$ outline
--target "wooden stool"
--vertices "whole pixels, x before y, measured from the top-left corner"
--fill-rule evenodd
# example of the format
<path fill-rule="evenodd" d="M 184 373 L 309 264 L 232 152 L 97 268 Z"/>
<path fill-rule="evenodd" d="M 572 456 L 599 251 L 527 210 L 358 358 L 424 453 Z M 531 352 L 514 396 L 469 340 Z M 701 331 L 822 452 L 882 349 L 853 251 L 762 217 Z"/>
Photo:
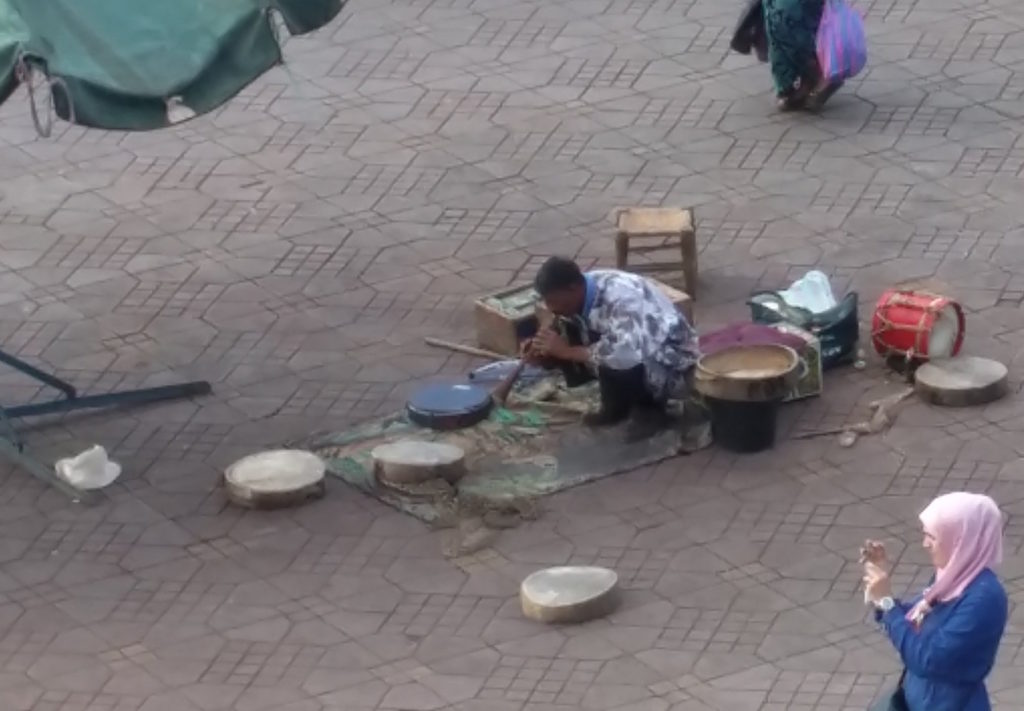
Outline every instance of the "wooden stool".
<path fill-rule="evenodd" d="M 683 289 L 695 300 L 697 292 L 698 262 L 693 210 L 681 208 L 654 208 L 639 207 L 616 210 L 616 259 L 618 268 L 638 273 L 682 273 Z M 681 259 L 628 265 L 629 252 L 645 254 L 679 249 Z"/>

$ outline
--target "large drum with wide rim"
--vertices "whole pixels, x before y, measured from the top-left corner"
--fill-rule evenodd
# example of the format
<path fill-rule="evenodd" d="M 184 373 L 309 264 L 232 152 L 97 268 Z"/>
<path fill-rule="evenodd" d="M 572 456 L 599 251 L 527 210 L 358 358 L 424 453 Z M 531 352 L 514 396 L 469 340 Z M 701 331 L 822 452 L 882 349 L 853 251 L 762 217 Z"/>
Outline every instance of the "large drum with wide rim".
<path fill-rule="evenodd" d="M 963 342 L 965 330 L 965 317 L 961 305 L 948 297 L 922 291 L 893 289 L 884 292 L 877 303 L 872 322 L 872 342 L 877 353 L 884 357 L 897 356 L 920 361 L 953 357 L 959 353 Z"/>
<path fill-rule="evenodd" d="M 472 427 L 487 418 L 494 404 L 490 390 L 476 385 L 464 383 L 435 383 L 424 386 L 412 394 L 407 403 L 407 413 L 409 420 L 420 426 L 436 430 L 446 431 Z"/>

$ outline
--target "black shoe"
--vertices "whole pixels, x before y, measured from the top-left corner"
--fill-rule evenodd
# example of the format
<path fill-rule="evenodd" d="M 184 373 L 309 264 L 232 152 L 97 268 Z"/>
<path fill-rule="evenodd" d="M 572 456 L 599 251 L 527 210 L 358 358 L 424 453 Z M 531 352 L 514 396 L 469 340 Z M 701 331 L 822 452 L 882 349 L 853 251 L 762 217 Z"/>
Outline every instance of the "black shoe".
<path fill-rule="evenodd" d="M 654 436 L 674 425 L 673 419 L 663 406 L 655 405 L 646 406 L 633 408 L 626 434 L 626 442 L 634 442 L 644 440 Z"/>
<path fill-rule="evenodd" d="M 603 405 L 598 411 L 590 413 L 584 414 L 582 420 L 584 425 L 594 428 L 601 428 L 614 426 L 628 419 L 630 412 L 628 408 L 621 408 L 609 409 Z"/>
<path fill-rule="evenodd" d="M 822 88 L 811 93 L 807 102 L 807 108 L 812 111 L 821 111 L 826 103 L 835 93 L 841 89 L 844 83 L 843 81 L 837 81 L 827 84 Z"/>
<path fill-rule="evenodd" d="M 810 92 L 809 85 L 802 82 L 800 86 L 777 95 L 777 109 L 782 112 L 789 112 L 802 110 L 806 107 Z"/>

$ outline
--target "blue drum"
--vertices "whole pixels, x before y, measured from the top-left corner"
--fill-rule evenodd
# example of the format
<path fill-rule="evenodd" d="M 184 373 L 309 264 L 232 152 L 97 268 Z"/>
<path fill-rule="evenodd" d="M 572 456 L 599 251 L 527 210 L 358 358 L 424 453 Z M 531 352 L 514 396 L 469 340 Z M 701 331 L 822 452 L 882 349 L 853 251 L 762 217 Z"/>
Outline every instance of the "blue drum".
<path fill-rule="evenodd" d="M 493 400 L 489 390 L 480 386 L 466 383 L 439 383 L 425 386 L 414 393 L 407 402 L 407 413 L 409 420 L 418 425 L 436 430 L 454 430 L 472 426 L 486 419 L 493 406 Z"/>

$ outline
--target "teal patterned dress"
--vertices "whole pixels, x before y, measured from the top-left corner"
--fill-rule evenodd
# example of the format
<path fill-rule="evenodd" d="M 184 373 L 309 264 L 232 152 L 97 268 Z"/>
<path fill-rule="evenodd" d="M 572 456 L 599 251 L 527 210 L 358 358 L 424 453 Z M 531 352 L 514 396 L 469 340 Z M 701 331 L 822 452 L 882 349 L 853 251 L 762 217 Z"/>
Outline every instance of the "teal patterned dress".
<path fill-rule="evenodd" d="M 813 88 L 819 75 L 816 56 L 816 38 L 825 0 L 762 0 L 765 25 L 769 49 L 769 61 L 777 94 L 781 97 L 790 96 L 799 84 L 803 90 Z"/>

